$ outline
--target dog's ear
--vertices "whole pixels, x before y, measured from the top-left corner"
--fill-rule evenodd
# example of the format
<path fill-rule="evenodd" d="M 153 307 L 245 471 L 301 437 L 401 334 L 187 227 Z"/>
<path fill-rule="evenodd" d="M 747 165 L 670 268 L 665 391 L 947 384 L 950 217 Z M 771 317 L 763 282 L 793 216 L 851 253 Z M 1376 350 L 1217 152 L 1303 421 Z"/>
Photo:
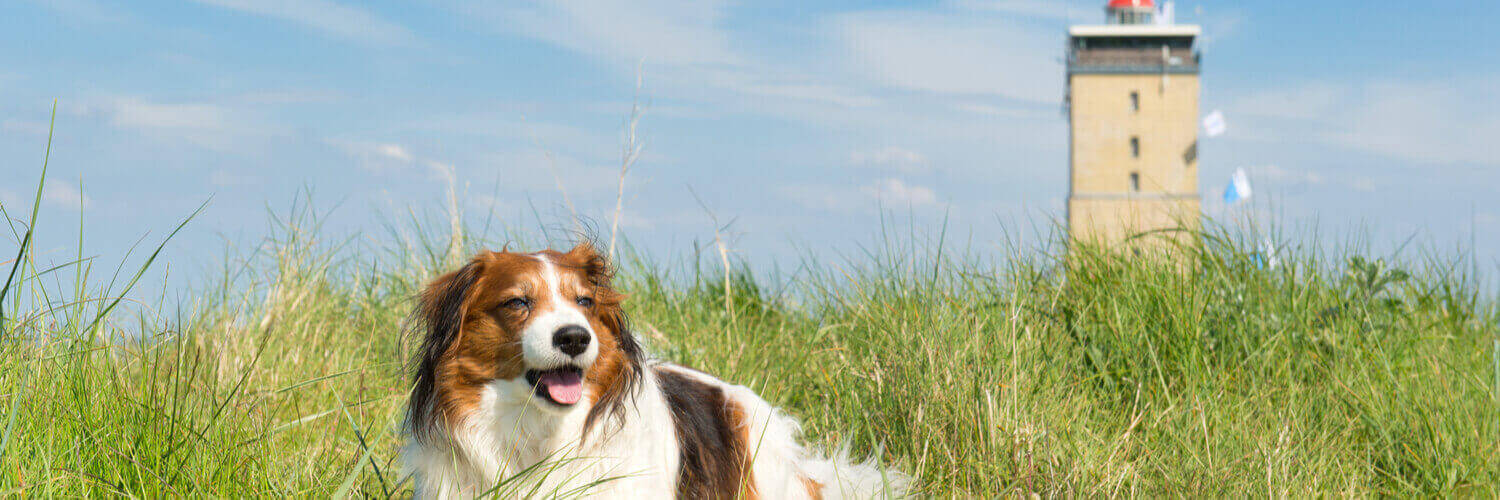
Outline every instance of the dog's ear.
<path fill-rule="evenodd" d="M 452 340 L 461 328 L 466 303 L 479 275 L 482 265 L 479 260 L 475 259 L 458 270 L 443 275 L 430 282 L 425 288 L 421 295 L 418 313 L 427 326 L 428 339 L 436 338 Z"/>
<path fill-rule="evenodd" d="M 595 301 L 604 312 L 602 318 L 606 325 L 618 335 L 622 350 L 633 359 L 638 359 L 640 352 L 639 348 L 630 330 L 627 317 L 621 306 L 627 295 L 614 290 L 613 283 L 615 270 L 607 258 L 599 253 L 592 242 L 585 241 L 578 244 L 565 255 L 569 261 L 582 268 L 591 284 L 595 289 Z"/>
<path fill-rule="evenodd" d="M 595 289 L 596 296 L 595 300 L 602 306 L 608 309 L 613 309 L 618 315 L 619 305 L 625 300 L 626 295 L 617 291 L 613 285 L 615 274 L 615 268 L 607 257 L 599 253 L 593 243 L 585 240 L 567 252 L 565 256 L 569 261 L 583 270 L 589 282 Z"/>
<path fill-rule="evenodd" d="M 409 401 L 408 426 L 415 436 L 423 438 L 436 422 L 436 371 L 439 363 L 460 336 L 468 303 L 484 265 L 477 259 L 457 270 L 438 277 L 428 284 L 419 298 L 419 304 L 413 315 L 413 324 L 424 336 L 416 356 L 417 367 L 414 377 L 414 383 Z"/>
<path fill-rule="evenodd" d="M 599 253 L 591 241 L 582 241 L 566 253 L 570 261 L 578 263 L 585 272 L 591 284 L 597 287 L 610 287 L 614 273 L 613 268 L 607 257 Z"/>

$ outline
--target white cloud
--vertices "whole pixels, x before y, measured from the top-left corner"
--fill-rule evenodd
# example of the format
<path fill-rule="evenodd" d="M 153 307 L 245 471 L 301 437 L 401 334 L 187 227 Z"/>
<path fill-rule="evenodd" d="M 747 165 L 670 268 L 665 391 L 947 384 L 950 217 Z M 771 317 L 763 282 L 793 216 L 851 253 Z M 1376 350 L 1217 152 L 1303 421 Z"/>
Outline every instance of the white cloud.
<path fill-rule="evenodd" d="M 324 0 L 194 0 L 200 3 L 299 24 L 335 37 L 367 43 L 386 45 L 401 45 L 413 42 L 414 36 L 404 27 L 381 18 L 361 8 Z"/>
<path fill-rule="evenodd" d="M 1310 141 L 1388 156 L 1421 165 L 1456 163 L 1500 165 L 1500 156 L 1494 153 L 1493 138 L 1500 135 L 1500 97 L 1492 89 L 1495 76 L 1422 81 L 1394 80 L 1352 83 L 1318 81 L 1285 86 L 1281 89 L 1255 92 L 1232 100 L 1227 108 L 1234 114 L 1248 118 L 1239 123 L 1248 126 L 1244 133 L 1230 135 L 1243 139 L 1282 143 Z"/>
<path fill-rule="evenodd" d="M 374 173 L 383 173 L 410 168 L 414 164 L 423 160 L 412 154 L 406 146 L 396 143 L 357 141 L 331 139 L 324 141 L 342 150 L 347 154 L 357 160 L 360 167 Z"/>
<path fill-rule="evenodd" d="M 502 214 L 496 216 L 502 216 L 506 214 L 516 213 L 522 210 L 522 205 L 517 203 L 514 198 L 505 196 L 486 193 L 466 192 L 463 197 L 464 204 L 463 208 L 466 212 L 486 214 Z"/>
<path fill-rule="evenodd" d="M 678 0 L 595 0 L 562 2 L 520 2 L 513 4 L 482 4 L 457 7 L 464 14 L 488 20 L 498 31 L 525 36 L 601 60 L 632 76 L 639 69 L 652 80 L 663 82 L 675 98 L 714 99 L 727 96 L 770 98 L 796 106 L 814 103 L 848 107 L 866 107 L 878 104 L 880 100 L 816 74 L 827 72 L 827 67 L 805 69 L 776 58 L 758 59 L 735 49 L 745 43 L 737 44 L 724 24 L 731 4 L 723 0 L 686 1 Z"/>
<path fill-rule="evenodd" d="M 1023 17 L 1037 18 L 1058 21 L 1102 22 L 1103 10 L 1098 2 L 1022 0 L 955 0 L 948 3 L 956 8 L 980 11 L 987 11 Z"/>
<path fill-rule="evenodd" d="M 793 100 L 828 103 L 845 107 L 867 107 L 879 104 L 880 100 L 849 89 L 825 84 L 798 82 L 769 82 L 745 81 L 755 77 L 745 78 L 738 77 L 727 79 L 721 83 L 727 88 L 755 96 L 787 98 Z"/>
<path fill-rule="evenodd" d="M 374 152 L 381 156 L 405 162 L 410 162 L 413 158 L 406 148 L 398 144 L 379 144 L 374 146 Z"/>
<path fill-rule="evenodd" d="M 900 179 L 892 178 L 877 180 L 874 184 L 861 187 L 860 191 L 878 200 L 885 206 L 895 205 L 899 206 L 903 205 L 917 207 L 932 205 L 937 202 L 935 191 L 927 187 L 908 184 Z"/>
<path fill-rule="evenodd" d="M 492 152 L 475 164 L 476 170 L 500 177 L 505 189 L 541 192 L 557 192 L 558 179 L 576 203 L 591 193 L 608 193 L 611 204 L 618 181 L 618 165 L 591 161 L 559 151 L 545 152 L 534 147 Z M 479 180 L 486 184 L 496 179 L 492 177 Z"/>
<path fill-rule="evenodd" d="M 6 207 L 7 211 L 14 213 L 15 209 L 14 207 L 19 207 L 20 203 L 20 196 L 13 192 L 8 190 L 0 189 L 0 206 Z"/>
<path fill-rule="evenodd" d="M 441 183 L 465 184 L 471 181 L 487 189 L 499 179 L 501 188 L 507 192 L 525 191 L 556 192 L 558 180 L 553 175 L 554 168 L 565 188 L 576 203 L 590 194 L 614 190 L 617 180 L 617 166 L 586 161 L 574 155 L 556 151 L 549 154 L 531 146 L 515 149 L 489 152 L 457 162 L 432 158 L 399 143 L 342 140 L 327 140 L 326 143 L 341 150 L 357 161 L 359 167 L 375 174 L 426 171 L 430 178 Z"/>
<path fill-rule="evenodd" d="M 1049 118 L 1056 115 L 1055 111 L 1045 112 L 1030 108 L 1020 107 L 999 106 L 992 104 L 968 101 L 960 101 L 951 105 L 952 109 L 968 113 L 998 117 L 1033 120 Z"/>
<path fill-rule="evenodd" d="M 620 214 L 620 227 L 628 229 L 649 230 L 657 228 L 657 222 L 655 219 L 637 211 L 626 209 Z M 612 213 L 607 216 L 613 218 Z"/>
<path fill-rule="evenodd" d="M 874 150 L 854 151 L 850 152 L 850 162 L 857 166 L 862 166 L 893 170 L 908 173 L 915 173 L 927 171 L 929 166 L 926 157 L 919 152 L 894 146 L 888 146 Z"/>
<path fill-rule="evenodd" d="M 1062 91 L 1062 67 L 1060 61 L 1061 34 L 1001 17 L 910 11 L 886 11 L 849 14 L 840 17 L 837 26 L 847 48 L 861 64 L 863 73 L 876 80 L 901 89 L 945 94 L 994 95 L 1029 102 L 1058 102 Z"/>
<path fill-rule="evenodd" d="M 378 153 L 379 144 L 341 139 L 324 139 L 325 144 L 339 150 L 360 162 L 360 167 L 372 170 L 379 170 L 378 166 L 369 164 L 373 162 L 379 162 L 390 163 L 389 158 Z"/>
<path fill-rule="evenodd" d="M 220 107 L 208 104 L 168 104 L 148 102 L 137 98 L 123 98 L 115 101 L 109 109 L 111 124 L 121 127 L 136 128 L 218 129 L 223 127 L 225 123 L 223 111 Z"/>
<path fill-rule="evenodd" d="M 253 109 L 235 108 L 209 102 L 158 102 L 130 96 L 88 100 L 79 104 L 62 106 L 61 110 L 78 116 L 97 117 L 116 128 L 134 131 L 157 140 L 167 142 L 184 142 L 219 151 L 257 151 L 255 139 L 264 139 L 268 135 Z"/>
<path fill-rule="evenodd" d="M 272 105 L 322 103 L 334 102 L 346 98 L 343 94 L 337 91 L 317 90 L 256 90 L 234 97 L 236 102 L 252 105 Z"/>
<path fill-rule="evenodd" d="M 1467 163 L 1500 165 L 1500 154 L 1496 154 L 1495 138 L 1500 136 L 1500 96 L 1494 92 L 1494 77 L 1476 82 L 1469 81 L 1391 82 L 1370 85 L 1361 92 L 1362 103 L 1345 111 L 1339 122 L 1344 128 L 1329 131 L 1328 138 L 1345 145 L 1422 163 Z"/>
<path fill-rule="evenodd" d="M 646 57 L 650 62 L 671 65 L 733 65 L 743 61 L 731 50 L 727 34 L 720 27 L 730 3 L 722 0 L 597 0 L 557 2 L 528 1 L 462 6 L 466 13 L 485 17 L 498 24 L 501 29 L 522 34 L 582 53 L 603 56 L 617 63 L 633 64 Z"/>
<path fill-rule="evenodd" d="M 108 7 L 93 0 L 32 0 L 37 4 L 47 8 L 67 18 L 93 24 L 104 24 L 113 23 L 131 19 L 127 15 L 116 9 Z"/>
<path fill-rule="evenodd" d="M 1056 109 L 1062 93 L 1062 67 L 1059 61 L 1063 25 L 1049 2 L 1008 2 L 966 7 L 961 2 L 940 4 L 925 11 L 871 11 L 825 14 L 795 21 L 788 31 L 730 29 L 742 23 L 738 10 L 725 0 L 689 3 L 659 0 L 626 4 L 623 0 L 581 0 L 570 2 L 523 2 L 507 4 L 451 4 L 456 11 L 505 34 L 535 39 L 604 63 L 622 83 L 633 82 L 640 68 L 650 94 L 671 96 L 671 105 L 715 118 L 738 113 L 766 116 L 801 125 L 855 131 L 878 143 L 902 142 L 924 146 L 1010 138 L 1019 156 L 1033 157 L 1061 149 L 1066 132 Z M 461 133 L 500 130 L 493 126 L 464 128 Z M 543 138 L 543 145 L 586 144 Z M 510 137 L 528 137 L 525 127 Z"/>
<path fill-rule="evenodd" d="M 933 189 L 923 186 L 909 184 L 897 178 L 882 178 L 867 184 L 853 187 L 845 186 L 794 185 L 781 187 L 778 191 L 784 197 L 805 207 L 842 213 L 850 213 L 873 210 L 882 207 L 887 209 L 913 207 L 919 208 L 937 205 L 937 195 Z"/>
<path fill-rule="evenodd" d="M 12 119 L 7 119 L 0 123 L 0 129 L 6 132 L 19 133 L 44 136 L 48 133 L 48 124 L 44 122 L 31 121 Z"/>
<path fill-rule="evenodd" d="M 1337 109 L 1337 102 L 1340 96 L 1346 94 L 1350 89 L 1324 82 L 1314 82 L 1296 87 L 1282 87 L 1254 92 L 1239 98 L 1232 103 L 1234 114 L 1308 120 L 1324 118 Z"/>
<path fill-rule="evenodd" d="M 1309 170 L 1300 170 L 1284 168 L 1277 165 L 1250 166 L 1246 169 L 1253 179 L 1286 185 L 1309 184 L 1323 184 L 1324 178 L 1320 173 Z"/>
<path fill-rule="evenodd" d="M 73 184 L 60 179 L 48 179 L 45 184 L 42 191 L 43 202 L 56 207 L 67 209 L 76 209 L 80 208 L 87 209 L 92 206 L 92 199 Z"/>

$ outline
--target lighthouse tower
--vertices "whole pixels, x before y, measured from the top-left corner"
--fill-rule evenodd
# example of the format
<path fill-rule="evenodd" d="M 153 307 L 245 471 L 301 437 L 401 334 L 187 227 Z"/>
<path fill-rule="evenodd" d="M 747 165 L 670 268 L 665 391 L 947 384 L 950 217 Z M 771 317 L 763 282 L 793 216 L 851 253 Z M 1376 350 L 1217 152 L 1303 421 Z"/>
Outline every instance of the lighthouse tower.
<path fill-rule="evenodd" d="M 1174 25 L 1170 1 L 1159 8 L 1152 0 L 1109 0 L 1104 25 L 1070 26 L 1067 50 L 1067 108 L 1070 124 L 1070 190 L 1068 202 L 1069 233 L 1072 239 L 1114 244 L 1145 231 L 1198 227 L 1199 214 L 1197 146 L 1197 117 L 1199 113 L 1199 56 L 1194 45 L 1201 29 L 1195 25 Z"/>

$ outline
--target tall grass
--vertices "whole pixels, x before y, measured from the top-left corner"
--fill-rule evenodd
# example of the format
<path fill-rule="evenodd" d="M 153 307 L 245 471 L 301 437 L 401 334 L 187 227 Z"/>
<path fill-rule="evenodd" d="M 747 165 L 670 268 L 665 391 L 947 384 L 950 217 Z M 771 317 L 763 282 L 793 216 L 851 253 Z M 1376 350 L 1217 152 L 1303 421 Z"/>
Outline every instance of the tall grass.
<path fill-rule="evenodd" d="M 1065 250 L 1012 248 L 988 254 L 945 254 L 937 241 L 888 239 L 863 254 L 827 263 L 809 258 L 796 277 L 768 282 L 742 264 L 700 275 L 696 266 L 658 263 L 624 246 L 619 257 L 628 310 L 652 352 L 750 386 L 803 420 L 810 443 L 830 449 L 846 445 L 915 474 L 923 494 L 937 497 L 1035 493 L 1045 496 L 1246 496 L 1496 494 L 1500 483 L 1500 388 L 1496 388 L 1495 305 L 1460 267 L 1420 261 L 1405 269 L 1357 255 L 1282 254 L 1273 269 L 1231 231 L 1209 230 L 1168 260 L 1081 246 Z M 400 325 L 422 281 L 454 265 L 445 236 L 411 225 L 360 239 L 322 235 L 315 210 L 303 204 L 274 220 L 266 240 L 226 255 L 223 268 L 205 276 L 186 302 L 172 308 L 107 308 L 120 292 L 92 278 L 92 261 L 83 259 L 51 269 L 26 242 L 36 216 L 11 224 L 18 250 L 0 324 L 0 406 L 7 422 L 0 452 L 0 493 L 21 495 L 402 496 L 410 492 L 396 465 L 397 426 L 407 387 Z M 469 251 L 501 244 L 472 236 L 460 243 Z M 62 271 L 76 274 L 70 285 L 53 278 Z"/>

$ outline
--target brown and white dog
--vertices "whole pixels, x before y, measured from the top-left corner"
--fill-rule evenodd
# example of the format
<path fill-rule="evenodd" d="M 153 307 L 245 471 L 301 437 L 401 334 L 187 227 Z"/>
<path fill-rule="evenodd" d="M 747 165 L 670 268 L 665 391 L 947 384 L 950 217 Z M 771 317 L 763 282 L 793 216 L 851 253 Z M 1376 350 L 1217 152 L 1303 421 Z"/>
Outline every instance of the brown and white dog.
<path fill-rule="evenodd" d="M 586 243 L 565 253 L 549 250 L 535 253 L 483 252 L 460 269 L 435 279 L 422 293 L 416 316 L 425 328 L 405 425 L 407 441 L 401 455 L 419 497 L 465 498 L 480 495 L 578 495 L 641 498 L 865 498 L 902 494 L 906 478 L 868 463 L 850 463 L 846 453 L 831 459 L 810 453 L 797 443 L 799 425 L 747 388 L 732 385 L 701 372 L 650 359 L 629 330 L 621 305 L 623 296 L 612 289 L 610 264 Z"/>

